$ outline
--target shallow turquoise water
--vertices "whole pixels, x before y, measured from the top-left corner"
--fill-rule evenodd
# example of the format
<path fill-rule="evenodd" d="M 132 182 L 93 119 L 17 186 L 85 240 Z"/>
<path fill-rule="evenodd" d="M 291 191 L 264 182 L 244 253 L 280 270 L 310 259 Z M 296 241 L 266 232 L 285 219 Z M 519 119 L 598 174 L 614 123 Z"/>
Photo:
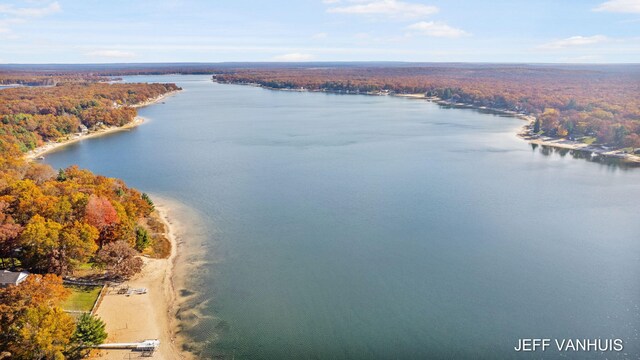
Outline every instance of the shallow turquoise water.
<path fill-rule="evenodd" d="M 640 169 L 627 169 L 572 158 L 570 154 L 532 148 L 514 135 L 522 120 L 461 109 L 445 109 L 431 103 L 401 98 L 270 91 L 254 87 L 214 84 L 205 76 L 126 77 L 126 81 L 175 82 L 186 90 L 158 104 L 138 111 L 151 120 L 137 129 L 77 143 L 47 156 L 47 162 L 58 168 L 76 163 L 102 174 L 119 177 L 144 191 L 175 198 L 205 214 L 206 247 L 201 252 L 207 263 L 189 282 L 200 295 L 189 306 L 200 304 L 206 318 L 190 331 L 193 340 L 203 344 L 201 357 L 260 359 L 389 359 L 539 357 L 543 354 L 517 354 L 512 350 L 519 338 L 624 338 L 625 352 L 566 354 L 569 358 L 637 357 L 640 322 L 640 220 Z M 561 354 L 548 350 L 544 358 L 556 358 Z"/>

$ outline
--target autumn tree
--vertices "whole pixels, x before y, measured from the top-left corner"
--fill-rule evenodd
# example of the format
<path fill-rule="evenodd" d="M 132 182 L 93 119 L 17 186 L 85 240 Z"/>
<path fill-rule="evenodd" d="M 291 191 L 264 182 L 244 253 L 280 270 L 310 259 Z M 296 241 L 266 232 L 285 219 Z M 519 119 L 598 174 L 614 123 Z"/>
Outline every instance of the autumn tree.
<path fill-rule="evenodd" d="M 66 274 L 71 272 L 79 265 L 86 262 L 95 252 L 98 248 L 96 242 L 99 236 L 98 230 L 91 225 L 75 221 L 63 230 L 60 234 L 58 246 L 55 256 L 57 273 L 62 274 Z"/>
<path fill-rule="evenodd" d="M 11 347 L 13 356 L 18 359 L 65 359 L 64 352 L 69 343 L 74 330 L 74 320 L 59 307 L 51 307 L 44 305 L 40 305 L 35 307 L 30 307 L 25 310 L 23 314 L 19 317 L 10 331 L 13 333 L 15 345 Z"/>
<path fill-rule="evenodd" d="M 4 269 L 5 265 L 5 259 L 11 259 L 12 265 L 14 264 L 13 259 L 18 246 L 18 236 L 23 228 L 18 224 L 16 224 L 11 216 L 6 213 L 9 206 L 7 202 L 0 201 L 0 263 Z"/>
<path fill-rule="evenodd" d="M 540 120 L 540 128 L 544 131 L 546 135 L 550 135 L 555 136 L 558 129 L 560 125 L 559 118 L 559 114 L 558 110 L 551 108 L 547 108 L 539 118 Z"/>
<path fill-rule="evenodd" d="M 46 219 L 39 215 L 35 215 L 26 225 L 20 237 L 20 243 L 22 251 L 20 256 L 25 266 L 40 272 L 53 272 L 55 267 L 54 258 L 54 251 L 58 248 L 60 233 L 62 229 L 62 225 L 54 221 Z"/>
<path fill-rule="evenodd" d="M 119 218 L 115 208 L 107 198 L 98 196 L 92 194 L 89 199 L 85 209 L 85 221 L 99 230 L 100 233 L 99 244 L 101 248 L 106 241 L 111 238 L 110 234 L 113 229 L 113 225 L 119 222 Z"/>
<path fill-rule="evenodd" d="M 25 174 L 25 178 L 30 179 L 39 185 L 43 183 L 48 180 L 52 179 L 56 174 L 54 170 L 49 165 L 36 163 L 30 165 Z"/>
<path fill-rule="evenodd" d="M 58 306 L 69 294 L 69 290 L 63 287 L 61 277 L 54 275 L 41 275 L 31 274 L 19 285 L 0 289 L 0 348 L 10 352 L 12 359 L 64 359 L 63 352 L 69 343 L 75 327 L 73 319 Z"/>
<path fill-rule="evenodd" d="M 22 232 L 20 238 L 20 244 L 22 248 L 21 258 L 26 266 L 32 269 L 45 272 L 50 272 L 60 275 L 64 275 L 72 271 L 76 266 L 85 262 L 97 249 L 96 241 L 99 235 L 97 229 L 90 225 L 76 221 L 64 227 L 60 224 L 54 221 L 46 219 L 38 214 L 31 219 Z"/>
<path fill-rule="evenodd" d="M 118 241 L 106 244 L 103 248 L 99 250 L 95 258 L 95 266 L 106 270 L 112 276 L 116 278 L 129 278 L 142 270 L 143 261 L 137 255 L 136 251 L 130 247 L 130 245 L 123 241 Z"/>
<path fill-rule="evenodd" d="M 624 146 L 635 148 L 640 148 L 640 135 L 638 134 L 630 134 L 625 138 L 624 142 Z"/>
<path fill-rule="evenodd" d="M 18 286 L 11 286 L 0 289 L 0 305 L 5 305 L 9 304 L 12 308 L 17 309 L 42 304 L 52 306 L 60 303 L 67 298 L 70 292 L 63 286 L 62 277 L 51 274 L 41 275 L 35 274 L 31 274 Z"/>

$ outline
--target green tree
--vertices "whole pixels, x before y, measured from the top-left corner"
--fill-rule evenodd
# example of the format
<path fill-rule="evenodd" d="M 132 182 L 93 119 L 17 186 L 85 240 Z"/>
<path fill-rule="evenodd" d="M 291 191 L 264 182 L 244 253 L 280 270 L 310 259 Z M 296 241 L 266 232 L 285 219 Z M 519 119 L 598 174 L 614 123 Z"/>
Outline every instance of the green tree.
<path fill-rule="evenodd" d="M 144 193 L 141 196 L 144 201 L 148 203 L 151 207 L 152 209 L 154 208 L 154 204 L 152 200 L 151 199 L 148 194 Z"/>
<path fill-rule="evenodd" d="M 614 128 L 614 141 L 616 145 L 622 145 L 624 142 L 625 137 L 630 133 L 624 126 L 620 125 L 619 125 Z"/>
<path fill-rule="evenodd" d="M 537 134 L 538 133 L 539 133 L 541 129 L 541 125 L 540 120 L 539 118 L 536 118 L 534 125 L 533 132 Z"/>
<path fill-rule="evenodd" d="M 85 313 L 80 318 L 77 323 L 75 332 L 73 338 L 74 342 L 80 344 L 87 346 L 88 345 L 97 345 L 102 344 L 108 335 L 105 329 L 105 323 L 98 317 Z"/>
<path fill-rule="evenodd" d="M 150 244 L 151 240 L 147 230 L 145 228 L 141 227 L 137 227 L 136 230 L 136 246 L 135 246 L 138 251 L 144 251 Z"/>
<path fill-rule="evenodd" d="M 105 323 L 98 317 L 85 313 L 78 319 L 75 331 L 71 339 L 71 346 L 65 354 L 68 359 L 79 359 L 87 356 L 90 350 L 90 347 L 101 344 L 105 341 L 108 335 L 105 329 Z"/>
<path fill-rule="evenodd" d="M 62 182 L 66 181 L 67 179 L 66 173 L 65 173 L 64 169 L 59 169 L 57 177 L 57 181 Z"/>

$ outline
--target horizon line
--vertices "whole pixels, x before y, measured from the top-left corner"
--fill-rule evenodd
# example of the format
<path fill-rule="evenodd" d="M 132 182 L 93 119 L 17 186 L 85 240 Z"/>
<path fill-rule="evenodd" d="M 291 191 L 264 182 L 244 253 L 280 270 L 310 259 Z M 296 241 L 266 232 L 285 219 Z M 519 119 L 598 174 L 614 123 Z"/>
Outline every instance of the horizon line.
<path fill-rule="evenodd" d="M 194 62 L 190 61 L 172 62 L 68 62 L 70 63 L 60 62 L 26 63 L 0 63 L 0 67 L 9 66 L 65 66 L 82 65 L 86 66 L 95 65 L 219 65 L 242 64 L 271 64 L 294 65 L 329 64 L 464 64 L 486 64 L 509 65 L 640 65 L 640 62 L 511 62 L 473 61 L 407 61 L 385 60 L 358 61 L 340 60 L 335 61 L 327 60 L 325 61 L 242 61 Z"/>

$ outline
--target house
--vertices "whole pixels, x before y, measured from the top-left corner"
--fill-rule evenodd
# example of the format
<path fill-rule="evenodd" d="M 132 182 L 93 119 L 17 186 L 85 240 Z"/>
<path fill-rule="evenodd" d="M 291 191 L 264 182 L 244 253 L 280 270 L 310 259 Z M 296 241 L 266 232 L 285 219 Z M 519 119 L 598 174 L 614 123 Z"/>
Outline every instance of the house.
<path fill-rule="evenodd" d="M 13 272 L 5 270 L 1 270 L 0 273 L 0 288 L 6 287 L 10 285 L 17 285 L 24 281 L 29 275 L 27 272 Z"/>

